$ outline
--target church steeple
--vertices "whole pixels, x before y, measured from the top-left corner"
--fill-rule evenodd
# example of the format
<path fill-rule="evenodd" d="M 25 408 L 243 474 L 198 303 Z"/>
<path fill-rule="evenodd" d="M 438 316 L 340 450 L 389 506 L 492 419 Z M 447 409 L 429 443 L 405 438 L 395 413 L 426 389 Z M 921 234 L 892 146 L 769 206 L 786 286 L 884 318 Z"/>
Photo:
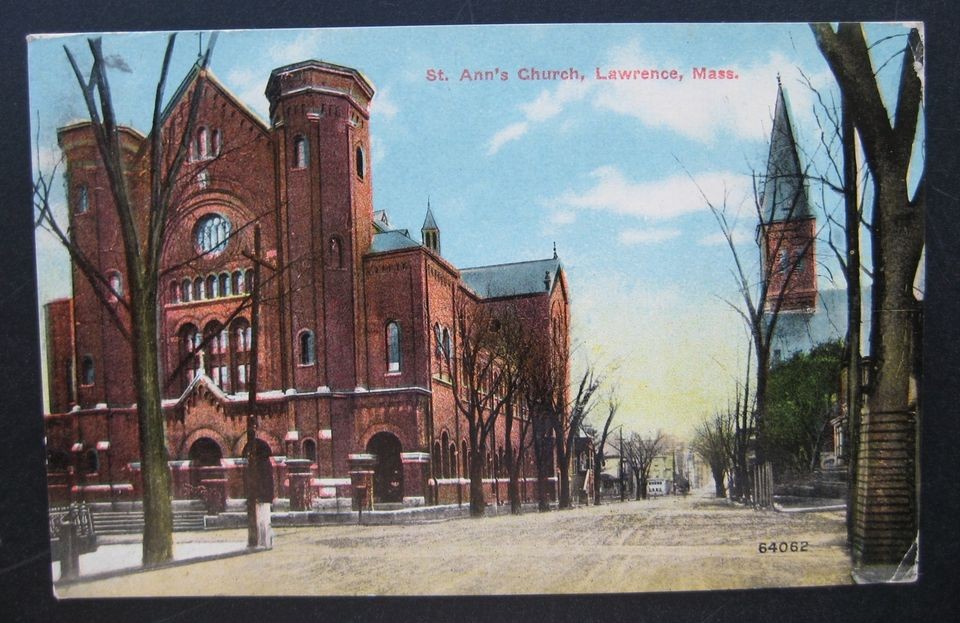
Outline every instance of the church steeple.
<path fill-rule="evenodd" d="M 427 205 L 427 209 L 424 222 L 421 230 L 422 244 L 439 255 L 440 253 L 440 232 L 435 220 L 430 206 L 430 202 L 428 197 Z"/>
<path fill-rule="evenodd" d="M 778 88 L 767 167 L 763 182 L 763 189 L 761 198 L 763 219 L 767 223 L 802 219 L 811 217 L 806 180 L 800 161 L 790 116 L 787 96 L 778 76 Z"/>
<path fill-rule="evenodd" d="M 800 160 L 790 116 L 787 96 L 778 76 L 778 89 L 767 165 L 761 199 L 761 221 L 757 227 L 758 242 L 763 245 L 763 274 L 768 286 L 765 307 L 767 312 L 777 309 L 783 312 L 815 312 L 817 296 L 815 236 L 816 219 L 810 207 L 806 179 Z"/>

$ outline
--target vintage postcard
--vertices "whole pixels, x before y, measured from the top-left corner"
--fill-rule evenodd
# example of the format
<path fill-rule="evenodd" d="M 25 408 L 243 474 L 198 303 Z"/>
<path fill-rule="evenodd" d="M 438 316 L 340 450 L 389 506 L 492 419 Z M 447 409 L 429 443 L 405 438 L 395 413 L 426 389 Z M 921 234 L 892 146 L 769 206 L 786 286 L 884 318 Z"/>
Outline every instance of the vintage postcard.
<path fill-rule="evenodd" d="M 59 598 L 200 595 L 477 595 L 678 591 L 916 581 L 917 575 L 921 331 L 924 285 L 924 31 L 921 23 L 863 24 L 590 24 L 35 35 L 28 42 L 46 447 L 53 589 Z"/>

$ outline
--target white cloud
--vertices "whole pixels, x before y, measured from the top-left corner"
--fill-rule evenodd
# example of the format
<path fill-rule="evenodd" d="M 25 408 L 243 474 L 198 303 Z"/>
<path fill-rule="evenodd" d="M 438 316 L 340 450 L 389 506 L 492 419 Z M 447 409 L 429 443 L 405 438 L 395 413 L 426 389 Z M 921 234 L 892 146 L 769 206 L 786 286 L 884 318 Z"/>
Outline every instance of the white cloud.
<path fill-rule="evenodd" d="M 611 51 L 607 66 L 621 68 L 677 67 L 685 74 L 682 81 L 610 81 L 597 85 L 595 104 L 598 108 L 633 117 L 650 127 L 668 129 L 698 142 L 713 143 L 721 133 L 729 133 L 743 139 L 762 141 L 768 140 L 779 74 L 788 91 L 794 116 L 812 117 L 813 96 L 806 84 L 801 82 L 800 74 L 794 62 L 779 54 L 771 55 L 765 62 L 752 65 L 730 65 L 723 68 L 734 71 L 739 78 L 732 80 L 693 80 L 692 65 L 669 59 L 655 58 L 644 51 L 636 41 Z M 830 82 L 820 74 L 809 77 L 815 86 L 822 86 Z"/>
<path fill-rule="evenodd" d="M 323 31 L 319 29 L 300 31 L 299 35 L 287 43 L 275 46 L 268 51 L 269 58 L 276 64 L 288 64 L 310 59 L 317 57 Z"/>
<path fill-rule="evenodd" d="M 727 241 L 722 232 L 718 231 L 717 232 L 704 236 L 698 240 L 698 244 L 704 246 L 709 246 L 726 245 Z M 732 232 L 733 241 L 735 245 L 739 245 L 749 243 L 753 241 L 753 234 L 743 229 L 738 229 L 734 228 Z"/>
<path fill-rule="evenodd" d="M 576 213 L 571 210 L 559 210 L 552 213 L 549 218 L 549 222 L 554 225 L 568 225 L 574 223 L 576 220 Z"/>
<path fill-rule="evenodd" d="M 717 206 L 722 205 L 723 201 L 739 203 L 749 190 L 748 180 L 744 176 L 728 172 L 712 172 L 698 174 L 691 179 L 685 175 L 677 175 L 659 180 L 636 182 L 627 179 L 619 169 L 613 166 L 604 166 L 594 170 L 590 175 L 596 182 L 593 187 L 578 193 L 569 191 L 556 198 L 553 203 L 573 209 L 592 209 L 651 219 L 668 219 L 707 209 L 708 205 L 704 195 Z"/>
<path fill-rule="evenodd" d="M 628 245 L 653 244 L 662 242 L 679 237 L 681 233 L 679 229 L 671 228 L 637 229 L 632 228 L 621 231 L 618 235 L 618 240 L 621 244 Z"/>
<path fill-rule="evenodd" d="M 386 156 L 387 151 L 382 140 L 375 135 L 370 135 L 370 146 L 373 165 L 378 165 L 383 161 Z"/>
<path fill-rule="evenodd" d="M 269 72 L 258 71 L 248 67 L 244 68 L 239 67 L 230 71 L 225 78 L 225 82 L 228 87 L 241 102 L 252 109 L 264 119 L 268 118 L 269 105 L 264 93 Z"/>
<path fill-rule="evenodd" d="M 496 133 L 488 142 L 488 147 L 487 154 L 492 155 L 496 154 L 504 144 L 518 139 L 528 132 L 530 125 L 526 122 L 519 122 L 509 125 Z"/>
<path fill-rule="evenodd" d="M 391 91 L 389 87 L 384 87 L 375 94 L 370 106 L 371 114 L 376 114 L 379 119 L 392 119 L 398 114 L 399 109 L 391 96 Z"/>

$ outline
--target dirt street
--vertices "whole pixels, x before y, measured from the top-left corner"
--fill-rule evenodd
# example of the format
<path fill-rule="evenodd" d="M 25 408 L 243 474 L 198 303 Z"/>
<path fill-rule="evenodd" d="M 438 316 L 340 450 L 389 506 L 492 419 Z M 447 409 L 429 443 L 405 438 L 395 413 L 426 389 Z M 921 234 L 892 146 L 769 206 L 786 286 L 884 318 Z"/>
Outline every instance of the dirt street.
<path fill-rule="evenodd" d="M 844 543 L 843 512 L 795 513 L 760 512 L 711 499 L 705 492 L 685 497 L 669 497 L 538 514 L 452 520 L 434 523 L 377 527 L 341 526 L 278 529 L 272 551 L 58 587 L 60 597 L 91 597 L 150 595 L 363 595 L 567 593 L 629 592 L 849 584 L 850 562 Z M 244 531 L 190 534 L 190 539 L 244 540 Z M 772 543 L 777 552 L 759 553 L 760 543 Z"/>

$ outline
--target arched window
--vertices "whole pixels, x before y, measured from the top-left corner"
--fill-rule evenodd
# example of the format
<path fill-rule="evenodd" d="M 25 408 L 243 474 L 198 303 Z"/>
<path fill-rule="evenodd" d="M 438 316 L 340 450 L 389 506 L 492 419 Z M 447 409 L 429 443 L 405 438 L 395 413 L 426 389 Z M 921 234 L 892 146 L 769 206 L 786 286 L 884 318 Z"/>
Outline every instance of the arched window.
<path fill-rule="evenodd" d="M 192 283 L 189 278 L 185 278 L 181 283 L 180 300 L 182 302 L 189 302 L 192 298 Z"/>
<path fill-rule="evenodd" d="M 246 390 L 249 377 L 250 361 L 250 350 L 251 328 L 249 322 L 244 318 L 236 318 L 230 326 L 231 339 L 230 344 L 232 348 L 230 357 L 231 375 L 233 386 L 237 392 Z"/>
<path fill-rule="evenodd" d="M 170 283 L 169 296 L 169 303 L 172 304 L 180 302 L 180 285 L 177 281 L 173 281 Z"/>
<path fill-rule="evenodd" d="M 205 284 L 206 288 L 205 289 L 206 298 L 216 298 L 218 295 L 218 281 L 216 275 L 209 275 L 206 279 Z"/>
<path fill-rule="evenodd" d="M 99 457 L 96 449 L 91 448 L 84 454 L 84 471 L 87 473 L 95 473 L 99 471 Z"/>
<path fill-rule="evenodd" d="M 223 325 L 216 321 L 211 321 L 204 329 L 204 335 L 208 345 L 205 350 L 208 356 L 206 360 L 208 374 L 216 385 L 226 391 L 230 391 L 231 384 L 228 365 L 229 341 L 228 333 Z"/>
<path fill-rule="evenodd" d="M 328 246 L 328 267 L 338 269 L 342 267 L 342 246 L 338 237 L 333 236 L 329 239 Z"/>
<path fill-rule="evenodd" d="M 315 337 L 313 332 L 309 330 L 303 330 L 299 335 L 299 361 L 300 365 L 311 365 L 315 363 Z"/>
<path fill-rule="evenodd" d="M 181 380 L 181 391 L 189 385 L 198 373 L 199 363 L 199 359 L 197 355 L 197 350 L 200 340 L 200 336 L 197 327 L 192 324 L 185 324 L 179 331 L 179 358 L 177 365 L 183 364 L 183 372 Z"/>
<path fill-rule="evenodd" d="M 232 294 L 231 285 L 231 281 L 229 273 L 221 273 L 218 278 L 219 282 L 219 292 L 220 296 L 229 296 Z"/>
<path fill-rule="evenodd" d="M 452 344 L 449 331 L 445 326 L 442 331 L 443 346 L 444 352 L 444 357 L 448 358 L 452 358 L 453 355 L 452 350 Z"/>
<path fill-rule="evenodd" d="M 249 293 L 252 291 L 254 278 L 254 271 L 251 269 L 247 269 L 244 273 L 243 277 L 244 289 L 244 293 Z"/>
<path fill-rule="evenodd" d="M 294 168 L 301 169 L 306 168 L 309 163 L 309 143 L 306 137 L 301 135 L 296 137 L 294 140 Z"/>
<path fill-rule="evenodd" d="M 222 151 L 222 134 L 219 129 L 215 129 L 212 134 L 212 140 L 213 156 L 220 156 Z"/>
<path fill-rule="evenodd" d="M 314 463 L 317 461 L 317 443 L 312 439 L 305 439 L 302 443 L 301 450 L 303 458 L 307 459 Z"/>
<path fill-rule="evenodd" d="M 118 271 L 110 271 L 107 275 L 108 284 L 110 290 L 109 297 L 113 302 L 124 296 L 122 277 Z"/>
<path fill-rule="evenodd" d="M 456 458 L 457 454 L 456 449 L 456 444 L 452 442 L 449 445 L 448 461 L 449 463 L 448 467 L 446 468 L 449 475 L 449 477 L 456 477 Z"/>
<path fill-rule="evenodd" d="M 76 187 L 76 203 L 75 212 L 79 214 L 86 213 L 89 209 L 89 195 L 88 186 L 81 184 Z"/>
<path fill-rule="evenodd" d="M 396 372 L 400 371 L 401 361 L 401 346 L 400 342 L 401 338 L 399 324 L 394 321 L 387 323 L 386 331 L 387 368 L 388 372 Z"/>
<path fill-rule="evenodd" d="M 95 365 L 92 355 L 87 354 L 83 356 L 81 364 L 81 384 L 89 386 L 94 384 L 95 380 Z"/>
<path fill-rule="evenodd" d="M 450 468 L 452 464 L 447 454 L 451 449 L 455 451 L 455 447 L 450 445 L 448 433 L 444 431 L 441 436 L 440 465 L 437 469 L 437 473 L 442 475 L 442 477 L 447 478 L 451 477 Z"/>
<path fill-rule="evenodd" d="M 243 273 L 239 270 L 234 270 L 231 277 L 232 292 L 235 296 L 244 292 L 244 284 Z"/>
<path fill-rule="evenodd" d="M 362 146 L 358 145 L 355 152 L 355 161 L 356 173 L 358 177 L 362 180 L 365 176 L 365 154 Z"/>
<path fill-rule="evenodd" d="M 432 460 L 433 462 L 433 474 L 435 478 L 442 478 L 446 476 L 442 473 L 444 464 L 441 450 L 442 446 L 440 442 L 436 441 L 433 446 Z"/>
<path fill-rule="evenodd" d="M 200 127 L 197 131 L 197 150 L 198 158 L 202 160 L 210 157 L 209 130 L 205 127 Z"/>
<path fill-rule="evenodd" d="M 193 284 L 193 300 L 202 300 L 204 297 L 204 283 L 202 277 L 195 277 Z"/>

